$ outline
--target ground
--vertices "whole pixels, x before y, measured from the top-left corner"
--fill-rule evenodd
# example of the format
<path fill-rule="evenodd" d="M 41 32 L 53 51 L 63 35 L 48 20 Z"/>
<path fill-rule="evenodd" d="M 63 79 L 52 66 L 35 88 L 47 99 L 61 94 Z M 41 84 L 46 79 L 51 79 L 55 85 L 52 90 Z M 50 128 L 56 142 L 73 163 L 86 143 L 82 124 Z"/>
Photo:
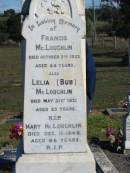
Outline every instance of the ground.
<path fill-rule="evenodd" d="M 122 99 L 127 95 L 130 88 L 130 73 L 128 68 L 128 64 L 126 52 L 124 51 L 118 50 L 114 51 L 112 50 L 104 51 L 99 49 L 99 50 L 95 49 L 97 50 L 94 50 L 96 59 L 97 73 L 97 78 L 96 95 L 94 101 L 94 107 L 98 112 L 94 112 L 90 115 L 88 123 L 89 123 L 89 127 L 92 127 L 89 130 L 89 135 L 98 137 L 101 141 L 107 141 L 107 139 L 105 139 L 105 127 L 110 126 L 111 126 L 117 130 L 120 126 L 122 129 L 122 120 L 123 116 L 121 115 L 110 116 L 106 115 L 105 116 L 101 113 L 98 111 L 104 110 L 105 108 L 112 107 L 119 107 L 120 104 L 119 104 Z M 130 173 L 130 159 L 127 155 L 116 153 L 111 151 L 107 148 L 103 148 L 103 149 L 105 153 L 120 173 Z"/>
<path fill-rule="evenodd" d="M 122 154 L 110 152 L 110 151 L 106 149 L 105 151 L 104 149 L 104 151 L 107 156 L 111 161 L 115 167 L 116 167 L 119 172 L 120 173 L 130 173 L 130 154 L 129 156 Z"/>

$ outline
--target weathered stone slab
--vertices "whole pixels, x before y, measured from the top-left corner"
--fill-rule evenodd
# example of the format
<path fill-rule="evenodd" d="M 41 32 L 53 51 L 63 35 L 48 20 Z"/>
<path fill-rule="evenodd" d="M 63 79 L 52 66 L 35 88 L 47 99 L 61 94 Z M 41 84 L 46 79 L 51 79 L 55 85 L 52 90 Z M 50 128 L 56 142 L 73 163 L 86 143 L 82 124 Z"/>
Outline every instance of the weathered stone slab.
<path fill-rule="evenodd" d="M 90 147 L 94 155 L 95 160 L 97 164 L 97 172 L 100 173 L 119 173 L 118 171 L 112 163 L 105 154 L 101 148 L 97 145 L 91 145 Z"/>
<path fill-rule="evenodd" d="M 17 163 L 16 172 L 21 173 L 26 173 L 28 170 L 28 173 L 45 173 L 43 172 L 52 173 L 92 173 L 96 173 L 94 163 L 93 165 L 94 161 L 92 155 L 88 147 L 88 152 L 86 153 L 73 153 L 55 154 L 34 154 L 30 154 L 24 155 L 19 159 Z"/>
<path fill-rule="evenodd" d="M 22 18 L 24 19 L 22 33 L 26 43 L 26 51 L 23 51 L 23 55 L 25 52 L 25 69 L 24 108 L 24 155 L 18 159 L 16 166 L 16 173 L 76 173 L 95 173 L 95 161 L 87 143 L 86 96 L 86 53 L 85 46 L 86 48 L 85 35 L 85 0 L 32 0 L 30 6 L 29 15 L 27 14 Z"/>
<path fill-rule="evenodd" d="M 107 108 L 106 110 L 109 115 L 123 115 L 127 113 L 126 109 L 122 108 Z"/>
<path fill-rule="evenodd" d="M 26 40 L 25 82 L 24 109 L 24 149 L 25 153 L 45 153 L 68 152 L 86 152 L 86 101 L 85 78 L 86 69 L 85 68 L 85 30 L 83 1 L 77 1 L 73 0 L 69 1 L 63 1 L 59 0 L 55 1 L 51 0 L 46 1 L 42 0 L 33 0 L 31 3 L 29 15 L 24 21 L 22 34 Z"/>

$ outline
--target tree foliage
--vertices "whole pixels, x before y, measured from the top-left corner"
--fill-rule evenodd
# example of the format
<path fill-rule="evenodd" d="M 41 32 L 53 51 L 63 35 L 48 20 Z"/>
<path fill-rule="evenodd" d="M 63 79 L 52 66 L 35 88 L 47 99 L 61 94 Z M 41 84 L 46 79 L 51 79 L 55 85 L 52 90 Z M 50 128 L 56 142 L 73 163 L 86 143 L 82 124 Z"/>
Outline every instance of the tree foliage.
<path fill-rule="evenodd" d="M 86 18 L 86 35 L 89 36 L 91 35 L 92 27 L 92 23 L 93 21 L 91 11 L 88 9 L 85 10 Z"/>
<path fill-rule="evenodd" d="M 1 21 L 0 22 L 0 33 L 6 33 L 7 31 L 7 21 L 3 21 L 5 20 Z"/>
<path fill-rule="evenodd" d="M 128 37 L 130 37 L 130 0 L 120 0 L 120 6 L 121 18 L 120 25 L 118 30 L 118 34 L 121 36 Z"/>
<path fill-rule="evenodd" d="M 120 2 L 120 0 L 101 0 L 101 2 L 103 5 L 112 6 L 110 7 L 115 7 L 119 6 Z"/>
<path fill-rule="evenodd" d="M 7 31 L 10 35 L 10 39 L 11 39 L 17 42 L 20 41 L 21 35 L 21 22 L 20 15 L 18 14 L 14 14 L 16 15 L 11 15 L 8 20 L 7 23 Z"/>
<path fill-rule="evenodd" d="M 109 5 L 109 7 L 115 8 L 115 11 L 117 8 L 118 12 L 116 16 L 115 15 L 116 19 L 115 17 L 113 24 L 114 30 L 115 30 L 117 35 L 122 36 L 127 38 L 130 37 L 130 0 L 102 0 L 102 3 L 105 4 Z"/>
<path fill-rule="evenodd" d="M 6 10 L 3 15 L 0 16 L 0 43 L 5 42 L 3 41 L 8 41 L 8 39 L 10 39 L 14 41 L 19 42 L 21 37 L 21 19 L 20 14 L 16 14 L 14 10 L 12 9 L 8 9 L 10 10 Z"/>
<path fill-rule="evenodd" d="M 14 9 L 10 9 L 5 11 L 4 12 L 4 16 L 8 16 L 15 15 L 15 10 Z"/>

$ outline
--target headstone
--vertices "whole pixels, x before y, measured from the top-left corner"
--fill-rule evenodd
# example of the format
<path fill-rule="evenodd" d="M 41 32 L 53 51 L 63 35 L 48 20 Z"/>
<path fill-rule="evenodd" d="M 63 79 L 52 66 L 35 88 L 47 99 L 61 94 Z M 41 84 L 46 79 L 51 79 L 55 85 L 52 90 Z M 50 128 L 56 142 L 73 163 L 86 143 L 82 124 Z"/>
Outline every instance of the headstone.
<path fill-rule="evenodd" d="M 107 108 L 106 111 L 108 114 L 109 115 L 120 115 L 124 114 L 124 116 L 127 112 L 126 108 Z"/>
<path fill-rule="evenodd" d="M 130 150 L 130 91 L 128 94 L 128 112 L 125 116 L 124 119 L 124 123 L 123 126 L 124 124 L 124 128 L 125 142 L 125 150 Z"/>
<path fill-rule="evenodd" d="M 71 173 L 95 173 L 95 161 L 87 143 L 86 96 L 86 74 L 85 61 L 86 57 L 85 52 L 85 4 L 84 0 L 32 0 L 30 6 L 29 14 L 23 23 L 22 34 L 26 41 L 25 73 L 24 106 L 24 154 L 18 161 L 16 165 L 16 173 L 40 173 L 44 172 L 51 173 L 64 173 L 62 172 Z"/>
<path fill-rule="evenodd" d="M 21 6 L 22 7 L 25 0 L 20 0 Z"/>
<path fill-rule="evenodd" d="M 4 169 L 8 170 L 9 168 L 9 171 L 11 167 L 14 167 L 16 160 L 16 150 L 14 149 L 9 149 L 5 148 L 7 149 L 4 148 L 0 150 L 0 170 L 4 170 Z"/>

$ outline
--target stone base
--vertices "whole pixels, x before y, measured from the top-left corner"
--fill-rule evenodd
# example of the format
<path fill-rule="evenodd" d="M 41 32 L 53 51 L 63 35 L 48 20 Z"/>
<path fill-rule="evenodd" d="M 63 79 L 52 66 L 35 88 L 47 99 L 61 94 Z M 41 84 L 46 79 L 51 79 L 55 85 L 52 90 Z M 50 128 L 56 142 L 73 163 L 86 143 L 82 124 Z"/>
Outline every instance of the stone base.
<path fill-rule="evenodd" d="M 21 155 L 23 156 L 19 158 L 16 164 L 15 172 L 18 173 L 96 173 L 96 168 L 94 159 L 92 154 L 90 150 L 88 148 L 87 153 L 75 153 L 49 154 L 27 154 Z"/>

